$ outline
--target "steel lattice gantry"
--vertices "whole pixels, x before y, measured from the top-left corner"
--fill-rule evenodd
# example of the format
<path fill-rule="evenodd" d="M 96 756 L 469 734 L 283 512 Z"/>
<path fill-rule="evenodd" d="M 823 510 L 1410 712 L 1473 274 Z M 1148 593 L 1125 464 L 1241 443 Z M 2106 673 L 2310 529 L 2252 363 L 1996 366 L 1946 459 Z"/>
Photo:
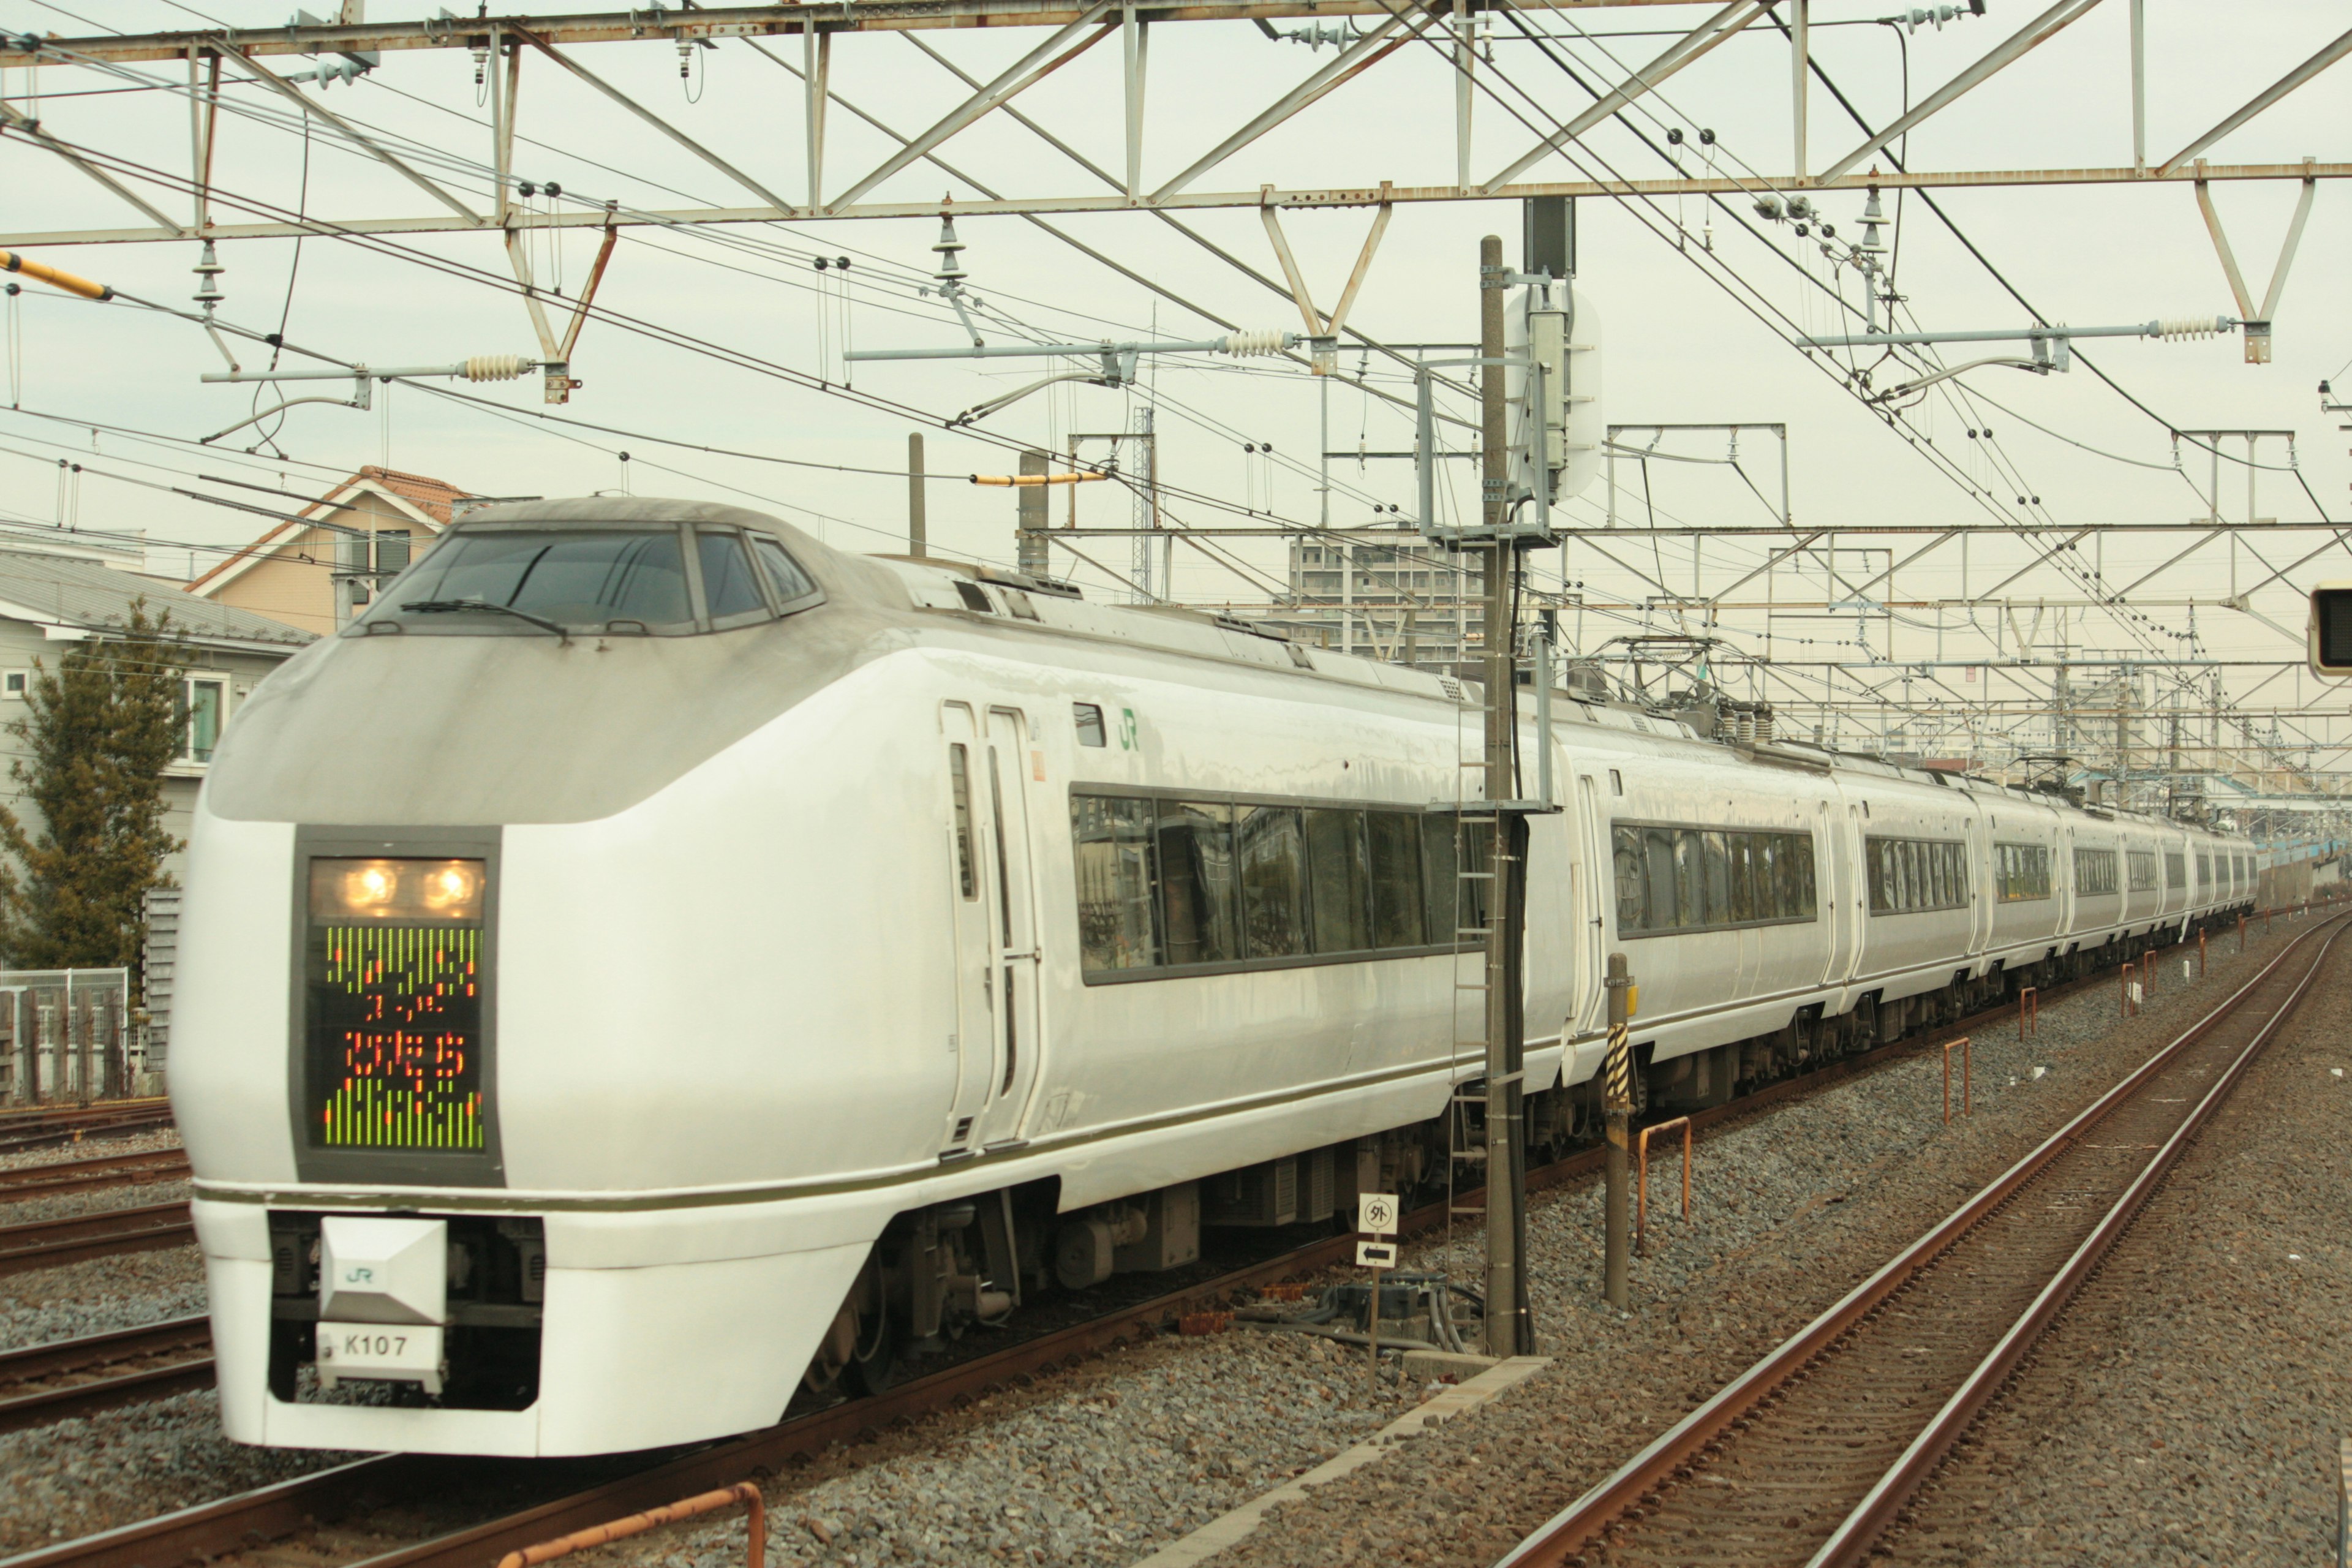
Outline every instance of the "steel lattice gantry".
<path fill-rule="evenodd" d="M 2352 52 L 2350 30 L 2242 105 L 2216 105 L 2212 129 L 2161 159 L 2146 154 L 2139 28 L 2133 28 L 2134 159 L 2107 166 L 1899 171 L 1885 166 L 1884 149 L 2086 16 L 2100 0 L 2063 0 L 1999 41 L 1900 117 L 1820 164 L 1808 159 L 1808 0 L 1736 0 L 1483 174 L 1471 161 L 1473 104 L 1496 91 L 1469 37 L 1482 0 L 1414 5 L 1381 0 L 1266 0 L 1243 5 L 1180 0 L 841 0 L 837 3 L 325 25 L 4 41 L 0 66 L 125 68 L 185 60 L 193 97 L 217 90 L 219 65 L 275 88 L 357 149 L 399 171 L 431 201 L 424 214 L 361 214 L 324 222 L 251 210 L 229 222 L 211 212 L 210 138 L 199 113 L 189 175 L 158 194 L 154 172 L 126 169 L 102 149 L 71 142 L 7 109 L 1 131 L 73 163 L 149 220 L 138 226 L 0 233 L 0 245 L 26 246 L 289 236 L 307 233 L 394 234 L 906 216 L 938 213 L 939 200 L 895 197 L 884 189 L 961 133 L 992 114 L 1014 118 L 1089 173 L 1085 188 L 1028 196 L 992 195 L 954 202 L 958 213 L 1056 214 L 1244 207 L 1302 209 L 1556 195 L 1664 195 L 2095 184 L 2206 184 L 2219 181 L 2315 181 L 2352 176 L 2352 161 L 2210 164 L 2208 149 Z M 1561 178 L 1560 161 L 1581 139 L 1699 59 L 1748 34 L 1785 37 L 1796 166 L 1786 177 Z M 729 178 L 751 201 L 732 206 L 522 212 L 511 197 L 512 92 L 526 57 L 583 82 L 613 109 L 658 131 Z M 492 126 L 494 188 L 480 196 L 455 188 L 293 88 L 265 61 L 283 57 L 366 57 L 421 50 L 486 50 L 504 63 Z M 1443 184 L 1387 180 L 1339 188 L 1216 184 L 1242 153 L 1386 61 L 1432 59 L 1456 77 L 1453 125 L 1430 129 L 1456 145 L 1455 179 Z M 1143 137 L 1150 29 L 1174 23 L 1257 22 L 1307 17 L 1351 23 L 1335 53 L 1168 177 L 1146 179 Z M 708 146 L 620 89 L 581 58 L 589 44 L 796 39 L 767 54 L 801 80 L 806 166 L 781 172 Z M 1013 65 L 983 80 L 956 69 L 971 91 L 918 132 L 891 132 L 831 88 L 830 58 L 838 39 L 898 32 L 943 65 L 922 35 L 1007 27 L 1038 39 Z M 1013 101 L 1087 50 L 1117 43 L 1125 93 L 1080 106 L 1097 124 L 1066 141 L 1019 113 Z M 897 150 L 846 179 L 835 180 L 824 164 L 825 123 L 836 108 L 883 130 Z M 1497 13 L 1518 26 L 1570 13 L 1674 4 L 1674 0 L 1556 0 Z M 194 193 L 188 222 L 166 214 Z"/>

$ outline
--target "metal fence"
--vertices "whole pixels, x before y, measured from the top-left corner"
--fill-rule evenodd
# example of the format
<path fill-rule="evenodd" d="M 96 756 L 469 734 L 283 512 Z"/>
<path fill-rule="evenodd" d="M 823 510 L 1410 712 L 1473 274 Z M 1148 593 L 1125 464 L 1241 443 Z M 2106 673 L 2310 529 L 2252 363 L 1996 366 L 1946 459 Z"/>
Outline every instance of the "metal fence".
<path fill-rule="evenodd" d="M 17 1104 L 89 1101 L 149 1093 L 144 1046 L 130 1015 L 128 968 L 0 972 L 0 1100 Z"/>

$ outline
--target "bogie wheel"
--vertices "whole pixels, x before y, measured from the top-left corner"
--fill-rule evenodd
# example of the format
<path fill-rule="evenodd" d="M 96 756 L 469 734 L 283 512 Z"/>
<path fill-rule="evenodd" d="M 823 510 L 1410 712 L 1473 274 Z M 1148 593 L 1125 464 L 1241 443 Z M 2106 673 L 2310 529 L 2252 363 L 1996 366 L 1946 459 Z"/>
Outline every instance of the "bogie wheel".
<path fill-rule="evenodd" d="M 856 1316 L 853 1300 L 844 1300 L 803 1375 L 803 1385 L 813 1394 L 826 1394 L 836 1386 L 854 1352 L 856 1337 Z"/>
<path fill-rule="evenodd" d="M 845 1384 L 854 1393 L 879 1394 L 898 1382 L 901 1373 L 898 1330 L 888 1312 L 878 1304 L 871 1315 L 860 1312 L 856 1343 L 845 1370 Z"/>
<path fill-rule="evenodd" d="M 852 1396 L 880 1393 L 897 1380 L 898 1366 L 898 1334 L 889 1318 L 878 1260 L 870 1257 L 849 1289 L 803 1374 L 803 1384 L 811 1392 L 822 1394 L 837 1389 Z"/>
<path fill-rule="evenodd" d="M 1864 996 L 1857 1002 L 1853 1013 L 1853 1033 L 1857 1051 L 1866 1051 L 1880 1043 L 1877 1004 L 1874 996 Z"/>

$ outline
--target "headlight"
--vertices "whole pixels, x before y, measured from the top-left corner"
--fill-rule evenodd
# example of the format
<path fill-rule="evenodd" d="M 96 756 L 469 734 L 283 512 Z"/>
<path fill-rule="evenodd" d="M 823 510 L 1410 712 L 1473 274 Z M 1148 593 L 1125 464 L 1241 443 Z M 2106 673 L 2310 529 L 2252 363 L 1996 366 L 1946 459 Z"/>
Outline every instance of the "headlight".
<path fill-rule="evenodd" d="M 471 922 L 480 920 L 484 862 L 475 859 L 317 858 L 311 862 L 310 910 L 312 920 L 324 922 L 409 923 Z"/>
<path fill-rule="evenodd" d="M 474 919 L 480 882 L 478 862 L 450 861 L 426 864 L 421 880 L 424 907 L 430 912 L 452 919 Z"/>

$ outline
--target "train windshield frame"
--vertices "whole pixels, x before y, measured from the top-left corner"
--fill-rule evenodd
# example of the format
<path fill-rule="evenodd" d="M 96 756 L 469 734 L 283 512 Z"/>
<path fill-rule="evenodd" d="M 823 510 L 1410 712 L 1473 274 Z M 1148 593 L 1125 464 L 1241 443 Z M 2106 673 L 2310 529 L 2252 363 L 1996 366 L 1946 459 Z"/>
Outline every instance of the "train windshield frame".
<path fill-rule="evenodd" d="M 666 637 L 701 635 L 769 622 L 822 603 L 824 593 L 779 539 L 725 524 L 700 523 L 553 521 L 457 525 L 395 578 L 344 635 L 408 634 L 522 637 L 583 635 Z"/>

